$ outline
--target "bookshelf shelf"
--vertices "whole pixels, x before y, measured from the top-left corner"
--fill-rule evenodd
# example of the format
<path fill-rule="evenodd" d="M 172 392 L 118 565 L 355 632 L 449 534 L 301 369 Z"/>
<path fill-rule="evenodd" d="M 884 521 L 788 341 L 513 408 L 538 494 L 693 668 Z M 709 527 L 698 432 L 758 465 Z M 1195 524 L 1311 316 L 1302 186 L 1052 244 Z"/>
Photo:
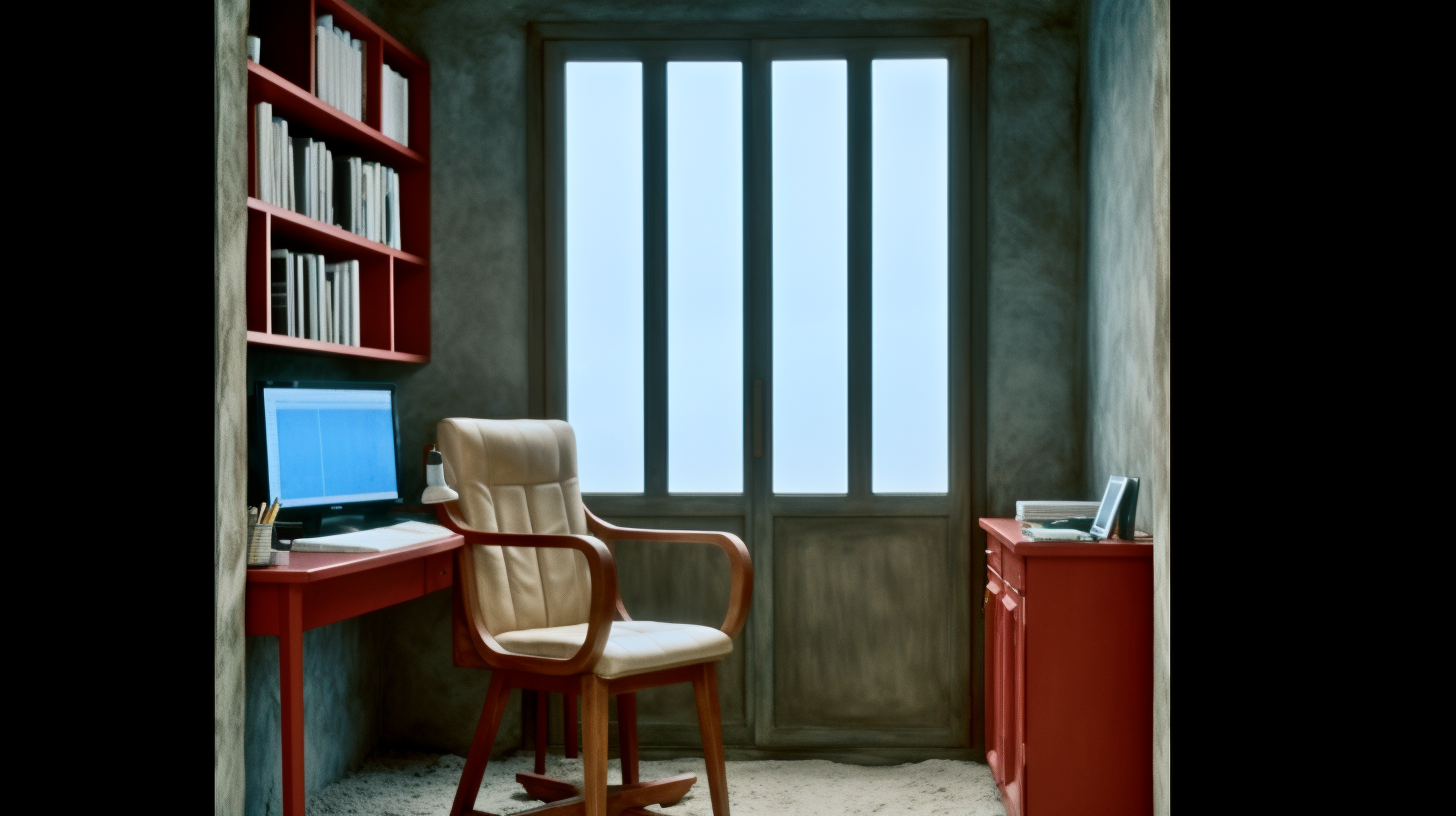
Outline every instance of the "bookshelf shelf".
<path fill-rule="evenodd" d="M 374 128 L 341 112 L 265 67 L 249 60 L 247 64 L 250 97 L 255 105 L 258 101 L 272 103 L 275 114 L 309 129 L 315 137 L 330 143 L 346 144 L 364 158 L 388 164 L 400 172 L 426 166 L 427 160 L 421 153 L 395 141 Z"/>
<path fill-rule="evenodd" d="M 262 41 L 260 63 L 248 59 L 248 148 L 249 164 L 247 294 L 247 338 L 249 347 L 410 363 L 427 363 L 430 355 L 430 244 L 429 65 L 343 0 L 252 0 L 249 33 Z M 288 135 L 323 141 L 336 158 L 354 156 L 389 167 L 398 174 L 400 250 L 261 199 L 259 189 L 255 106 L 267 102 L 274 116 L 288 121 Z M 273 325 L 272 252 L 278 249 L 325 256 L 325 262 L 358 261 L 358 347 L 288 335 Z M 363 121 L 346 114 L 315 96 L 315 70 L 320 64 L 315 20 L 325 14 L 333 15 L 335 26 L 363 44 Z M 385 64 L 408 81 L 408 146 L 384 135 L 380 128 Z"/>
<path fill-rule="evenodd" d="M 273 205 L 250 196 L 247 200 L 248 210 L 270 214 L 273 220 L 273 233 L 297 239 L 291 243 L 303 244 L 327 253 L 334 252 L 341 254 L 362 253 L 392 257 L 417 265 L 425 265 L 425 259 L 411 253 L 394 249 L 384 244 L 369 240 L 334 225 L 328 224 L 284 208 Z"/>
<path fill-rule="evenodd" d="M 249 330 L 247 334 L 249 343 L 258 346 L 266 346 L 310 353 L 414 363 L 428 362 L 428 355 L 364 347 L 357 347 Z"/>

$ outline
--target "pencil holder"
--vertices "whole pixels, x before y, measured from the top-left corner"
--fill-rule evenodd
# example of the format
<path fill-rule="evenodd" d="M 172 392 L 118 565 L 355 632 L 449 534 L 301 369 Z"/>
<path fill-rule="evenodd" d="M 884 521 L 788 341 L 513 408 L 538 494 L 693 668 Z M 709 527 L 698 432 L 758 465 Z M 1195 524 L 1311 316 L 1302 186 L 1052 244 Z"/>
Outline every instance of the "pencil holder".
<path fill-rule="evenodd" d="M 265 567 L 272 564 L 273 525 L 250 522 L 249 527 L 249 537 L 247 567 Z"/>

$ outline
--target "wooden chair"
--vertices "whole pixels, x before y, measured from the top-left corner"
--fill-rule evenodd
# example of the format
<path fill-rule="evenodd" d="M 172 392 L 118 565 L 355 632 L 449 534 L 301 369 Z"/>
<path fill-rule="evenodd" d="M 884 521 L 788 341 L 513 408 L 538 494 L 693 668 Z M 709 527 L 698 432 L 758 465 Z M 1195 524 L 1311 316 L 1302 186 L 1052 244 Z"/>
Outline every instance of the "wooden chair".
<path fill-rule="evenodd" d="M 560 420 L 442 419 L 437 428 L 437 446 L 444 456 L 446 480 L 460 495 L 460 500 L 437 506 L 440 523 L 466 538 L 457 560 L 453 645 L 456 665 L 491 669 L 489 689 L 450 816 L 489 816 L 473 809 L 511 687 L 582 697 L 583 788 L 536 773 L 516 775 L 531 796 L 549 803 L 522 814 L 647 815 L 646 805 L 676 803 L 697 780 L 691 773 L 647 782 L 638 781 L 635 691 L 677 683 L 693 683 L 714 816 L 729 816 L 715 662 L 728 655 L 748 613 L 752 589 L 752 564 L 742 540 L 729 533 L 624 529 L 600 520 L 583 505 L 576 475 L 575 439 L 571 426 Z M 631 620 L 619 594 L 611 542 L 619 539 L 713 544 L 725 550 L 731 567 L 730 604 L 721 628 Z M 617 696 L 623 785 L 607 786 L 608 697 Z"/>

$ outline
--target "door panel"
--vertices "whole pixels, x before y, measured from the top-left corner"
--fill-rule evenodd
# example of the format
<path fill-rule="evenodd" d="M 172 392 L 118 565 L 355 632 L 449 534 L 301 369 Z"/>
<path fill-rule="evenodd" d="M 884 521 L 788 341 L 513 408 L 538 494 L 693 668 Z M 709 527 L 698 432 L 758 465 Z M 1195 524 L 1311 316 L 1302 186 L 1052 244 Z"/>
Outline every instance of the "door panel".
<path fill-rule="evenodd" d="M 691 543 L 622 541 L 614 544 L 618 580 L 624 604 L 633 619 L 688 623 L 717 628 L 722 624 L 728 607 L 730 570 L 726 554 L 715 546 Z M 697 728 L 697 717 L 691 685 L 683 684 L 638 692 L 638 717 L 645 734 L 658 724 Z M 743 632 L 734 641 L 734 651 L 718 665 L 720 704 L 726 736 L 731 736 L 736 725 L 746 733 L 745 683 L 747 659 Z M 654 529 L 679 529 L 724 531 L 745 538 L 743 517 L 657 517 L 613 517 L 608 520 L 621 526 Z M 680 744 L 692 745 L 696 740 L 695 736 Z"/>
<path fill-rule="evenodd" d="M 948 550 L 945 518 L 777 518 L 774 524 L 774 617 L 775 725 L 870 729 L 945 729 L 951 710 L 947 610 L 951 578 L 942 567 Z"/>

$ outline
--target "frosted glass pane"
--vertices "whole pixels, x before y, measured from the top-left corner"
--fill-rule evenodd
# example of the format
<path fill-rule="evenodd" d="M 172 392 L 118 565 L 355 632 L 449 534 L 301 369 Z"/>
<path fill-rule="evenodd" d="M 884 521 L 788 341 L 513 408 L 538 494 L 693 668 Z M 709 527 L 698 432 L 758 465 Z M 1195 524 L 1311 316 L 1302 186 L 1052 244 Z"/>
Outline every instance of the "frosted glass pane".
<path fill-rule="evenodd" d="M 773 346 L 773 488 L 776 493 L 846 493 L 847 489 L 847 113 L 846 65 L 845 61 L 774 61 L 772 70 Z"/>
<path fill-rule="evenodd" d="M 948 483 L 947 196 L 947 62 L 943 59 L 873 61 L 872 68 L 872 277 L 873 455 L 872 486 L 873 492 L 946 492 Z"/>
<path fill-rule="evenodd" d="M 643 492 L 644 478 L 642 67 L 640 63 L 567 62 L 565 67 L 566 303 L 568 418 L 576 433 L 580 489 L 591 492 Z"/>
<path fill-rule="evenodd" d="M 740 63 L 674 62 L 667 65 L 668 338 L 668 479 L 670 492 L 738 493 L 743 490 L 742 335 L 743 246 L 742 221 L 742 69 Z"/>

